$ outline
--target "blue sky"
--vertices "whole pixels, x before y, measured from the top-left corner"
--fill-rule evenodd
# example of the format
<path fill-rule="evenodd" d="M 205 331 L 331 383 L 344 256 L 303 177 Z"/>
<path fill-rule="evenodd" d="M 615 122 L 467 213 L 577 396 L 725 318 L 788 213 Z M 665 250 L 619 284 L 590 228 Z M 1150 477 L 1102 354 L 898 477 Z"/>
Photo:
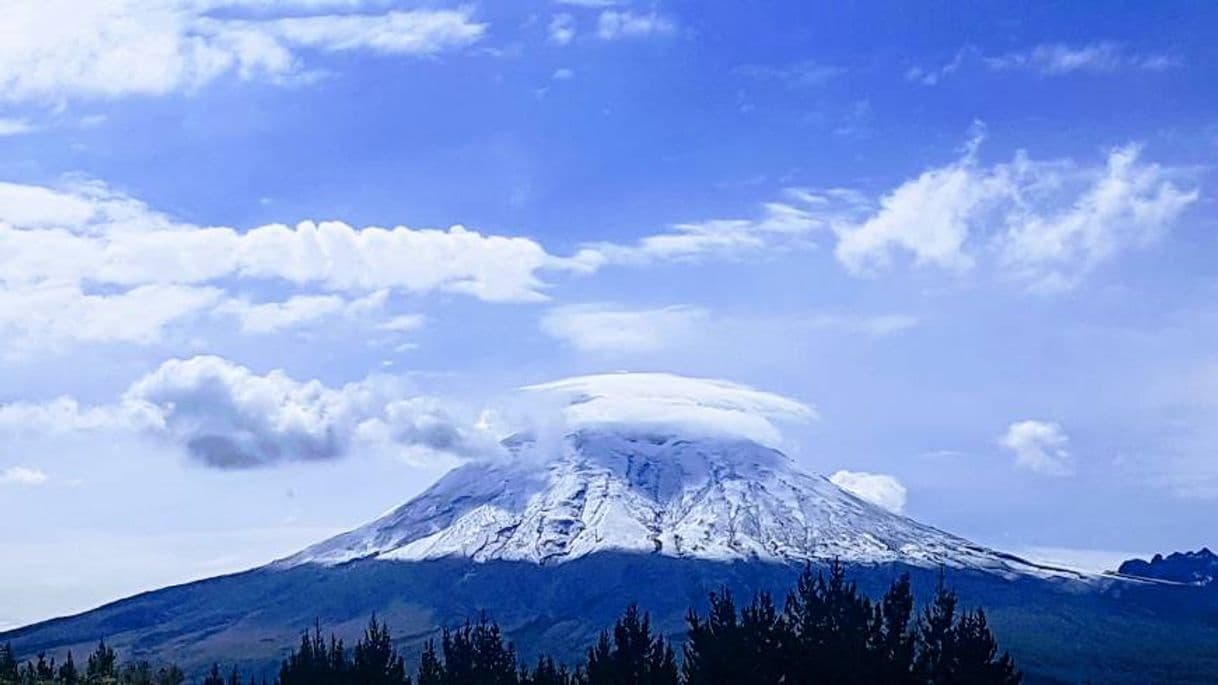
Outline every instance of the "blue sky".
<path fill-rule="evenodd" d="M 816 419 L 786 425 L 781 444 L 809 469 L 834 475 L 916 518 L 1002 549 L 1097 566 L 1124 554 L 1201 547 L 1218 505 L 1218 291 L 1212 161 L 1218 151 L 1216 8 L 1203 3 L 978 7 L 858 3 L 647 3 L 606 0 L 448 5 L 370 0 L 113 0 L 101 2 L 8 2 L 0 14 L 0 298 L 0 515 L 7 521 L 0 624 L 22 624 L 162 584 L 254 565 L 374 516 L 404 500 L 528 413 L 515 388 L 590 373 L 630 369 L 725 379 L 790 397 L 815 408 Z"/>

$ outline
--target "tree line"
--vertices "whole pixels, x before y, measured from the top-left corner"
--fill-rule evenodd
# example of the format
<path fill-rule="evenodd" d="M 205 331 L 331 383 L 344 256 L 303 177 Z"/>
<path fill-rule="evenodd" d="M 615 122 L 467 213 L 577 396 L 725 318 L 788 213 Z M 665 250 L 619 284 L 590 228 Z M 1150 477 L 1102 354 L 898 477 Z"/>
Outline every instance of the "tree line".
<path fill-rule="evenodd" d="M 942 685 L 1018 685 L 1022 677 L 1009 654 L 1000 650 L 982 609 L 960 611 L 957 595 L 941 580 L 931 601 L 917 612 L 908 575 L 901 575 L 877 602 L 865 596 L 847 576 L 843 566 L 835 562 L 826 574 L 805 568 L 780 608 L 769 593 L 759 593 L 741 607 L 727 589 L 710 595 L 707 615 L 690 610 L 680 660 L 671 643 L 653 629 L 649 616 L 632 603 L 573 668 L 545 655 L 525 665 L 495 622 L 485 618 L 443 631 L 439 639 L 426 642 L 413 671 L 393 643 L 389 627 L 374 617 L 351 649 L 335 636 L 323 637 L 320 624 L 305 633 L 280 666 L 273 685 L 722 685 L 746 683 L 797 685 L 841 684 Z M 183 670 L 171 665 L 154 669 L 148 662 L 119 663 L 113 650 L 102 641 L 80 669 L 69 654 L 61 665 L 42 654 L 18 664 L 9 645 L 0 646 L 0 685 L 184 685 Z M 268 685 L 266 678 L 244 680 L 236 669 L 225 672 L 215 664 L 200 682 L 205 685 Z"/>

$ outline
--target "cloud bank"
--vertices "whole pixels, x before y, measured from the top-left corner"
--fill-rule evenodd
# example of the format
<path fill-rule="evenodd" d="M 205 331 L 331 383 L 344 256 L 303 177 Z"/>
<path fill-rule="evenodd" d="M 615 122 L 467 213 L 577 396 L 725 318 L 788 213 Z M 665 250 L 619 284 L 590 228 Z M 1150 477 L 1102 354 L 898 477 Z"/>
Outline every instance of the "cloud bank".
<path fill-rule="evenodd" d="M 544 300 L 542 271 L 587 270 L 587 266 L 554 256 L 530 238 L 481 234 L 456 225 L 448 229 L 356 227 L 337 221 L 266 225 L 243 231 L 229 227 L 201 227 L 177 221 L 97 182 L 77 182 L 58 188 L 0 182 L 0 341 L 0 352 L 53 348 L 72 342 L 120 342 L 144 344 L 157 341 L 169 325 L 210 312 L 236 318 L 245 333 L 269 333 L 335 316 L 354 318 L 375 314 L 402 330 L 408 314 L 383 310 L 389 293 L 457 293 L 489 302 L 527 302 Z M 230 292 L 247 284 L 276 287 L 291 294 L 282 301 L 257 302 Z"/>

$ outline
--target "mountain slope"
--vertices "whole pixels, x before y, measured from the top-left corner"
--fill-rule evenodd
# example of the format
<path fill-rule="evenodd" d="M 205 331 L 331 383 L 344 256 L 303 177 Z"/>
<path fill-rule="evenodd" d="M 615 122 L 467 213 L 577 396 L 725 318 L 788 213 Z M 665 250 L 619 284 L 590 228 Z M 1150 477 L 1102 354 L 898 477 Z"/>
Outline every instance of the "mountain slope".
<path fill-rule="evenodd" d="M 269 675 L 302 630 L 317 620 L 341 636 L 352 638 L 372 613 L 389 622 L 408 656 L 441 630 L 487 611 L 528 658 L 542 650 L 568 660 L 576 658 L 631 600 L 651 611 L 656 628 L 680 642 L 685 612 L 691 606 L 703 608 L 707 593 L 727 586 L 743 598 L 763 589 L 783 593 L 803 564 L 842 559 L 865 592 L 877 595 L 898 573 L 910 572 L 919 598 L 928 596 L 943 570 L 966 606 L 984 605 L 999 638 L 1031 676 L 1027 682 L 1210 682 L 1218 667 L 1217 603 L 1197 587 L 1083 574 L 1038 565 L 982 547 L 869 504 L 819 477 L 802 473 L 784 454 L 746 439 L 585 427 L 552 442 L 521 437 L 508 441 L 508 458 L 461 467 L 400 508 L 369 524 L 259 569 L 142 594 L 84 613 L 0 634 L 21 654 L 85 652 L 101 636 L 128 657 L 177 662 L 195 673 L 218 661 Z"/>
<path fill-rule="evenodd" d="M 684 438 L 671 434 L 583 429 L 544 449 L 527 437 L 508 441 L 512 458 L 501 463 L 468 465 L 453 471 L 420 496 L 370 524 L 318 544 L 275 564 L 280 569 L 307 563 L 330 565 L 361 559 L 412 561 L 449 557 L 556 564 L 599 552 L 627 552 L 719 561 L 744 560 L 791 562 L 838 559 L 855 563 L 904 563 L 916 566 L 978 569 L 998 574 L 1097 580 L 1084 574 L 1042 566 L 984 548 L 863 501 L 825 479 L 801 472 L 785 454 L 745 439 Z"/>

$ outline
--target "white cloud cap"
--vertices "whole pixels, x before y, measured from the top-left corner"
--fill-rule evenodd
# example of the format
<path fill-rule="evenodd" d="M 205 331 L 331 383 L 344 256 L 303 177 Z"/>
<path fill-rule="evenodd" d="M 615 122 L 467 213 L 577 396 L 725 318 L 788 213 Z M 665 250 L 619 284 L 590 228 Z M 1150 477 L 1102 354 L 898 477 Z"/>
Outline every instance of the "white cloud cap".
<path fill-rule="evenodd" d="M 747 439 L 772 446 L 781 442 L 781 433 L 775 421 L 810 421 L 817 416 L 812 408 L 796 400 L 723 380 L 694 378 L 665 373 L 613 373 L 578 377 L 525 387 L 525 390 L 543 393 L 567 401 L 562 413 L 568 428 L 611 426 L 631 428 L 668 429 L 685 433 Z"/>

